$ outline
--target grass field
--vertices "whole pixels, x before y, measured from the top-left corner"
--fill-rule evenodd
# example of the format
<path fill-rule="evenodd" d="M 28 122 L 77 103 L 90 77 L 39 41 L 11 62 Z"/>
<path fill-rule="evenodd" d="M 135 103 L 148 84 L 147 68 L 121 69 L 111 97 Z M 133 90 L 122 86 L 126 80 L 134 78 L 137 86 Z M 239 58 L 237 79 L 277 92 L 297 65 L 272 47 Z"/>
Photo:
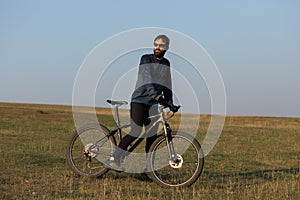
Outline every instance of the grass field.
<path fill-rule="evenodd" d="M 144 199 L 253 199 L 300 199 L 300 118 L 291 118 L 232 116 L 226 117 L 225 126 L 216 146 L 205 158 L 205 164 L 203 174 L 194 185 L 188 188 L 164 189 L 150 181 L 142 180 L 139 174 L 135 174 L 110 172 L 100 179 L 91 179 L 77 176 L 69 169 L 65 159 L 65 152 L 67 141 L 74 129 L 71 107 L 63 106 L 0 103 L 0 155 L 0 199 Z M 209 124 L 210 116 L 202 116 L 197 136 L 201 140 Z M 110 127 L 114 124 L 109 109 L 99 109 L 97 113 L 101 119 L 105 120 Z"/>

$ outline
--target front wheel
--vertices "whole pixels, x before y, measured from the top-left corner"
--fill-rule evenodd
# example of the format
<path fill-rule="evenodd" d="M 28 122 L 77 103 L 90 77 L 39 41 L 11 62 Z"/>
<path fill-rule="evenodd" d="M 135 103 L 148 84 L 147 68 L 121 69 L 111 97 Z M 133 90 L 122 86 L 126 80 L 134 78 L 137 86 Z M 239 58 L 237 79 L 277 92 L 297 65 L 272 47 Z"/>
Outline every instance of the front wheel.
<path fill-rule="evenodd" d="M 147 174 L 152 180 L 158 184 L 163 187 L 175 187 L 190 186 L 198 179 L 202 172 L 204 164 L 204 154 L 200 144 L 195 138 L 188 134 L 182 132 L 178 132 L 174 131 L 172 134 L 172 140 L 175 152 L 176 152 L 175 158 L 170 158 L 166 140 L 167 138 L 163 136 L 160 137 L 151 145 L 148 157 L 147 164 Z"/>
<path fill-rule="evenodd" d="M 76 174 L 84 176 L 93 177 L 99 177 L 105 173 L 110 169 L 107 169 L 103 163 L 109 158 L 114 151 L 116 143 L 114 136 L 109 136 L 109 130 L 105 126 L 97 124 L 88 124 L 75 131 L 71 137 L 67 146 L 66 157 L 68 163 L 70 167 Z"/>

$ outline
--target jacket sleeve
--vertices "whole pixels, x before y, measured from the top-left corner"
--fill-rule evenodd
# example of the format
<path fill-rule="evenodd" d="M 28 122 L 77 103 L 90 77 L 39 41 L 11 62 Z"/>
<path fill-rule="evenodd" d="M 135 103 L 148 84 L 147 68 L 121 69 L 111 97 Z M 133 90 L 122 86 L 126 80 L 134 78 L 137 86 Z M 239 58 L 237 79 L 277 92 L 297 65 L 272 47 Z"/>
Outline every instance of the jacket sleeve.
<path fill-rule="evenodd" d="M 171 76 L 170 67 L 168 67 L 166 68 L 165 79 L 165 84 L 163 89 L 163 93 L 164 97 L 169 103 L 173 103 L 172 85 L 172 80 Z"/>

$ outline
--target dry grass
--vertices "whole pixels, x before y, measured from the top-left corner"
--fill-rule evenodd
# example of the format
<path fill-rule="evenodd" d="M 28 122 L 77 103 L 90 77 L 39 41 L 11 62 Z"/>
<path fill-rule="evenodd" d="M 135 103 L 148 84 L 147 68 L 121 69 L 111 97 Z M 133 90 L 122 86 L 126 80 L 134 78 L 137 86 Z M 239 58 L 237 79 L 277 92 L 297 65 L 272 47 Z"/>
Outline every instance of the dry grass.
<path fill-rule="evenodd" d="M 65 150 L 67 141 L 74 128 L 71 107 L 65 106 L 21 104 L 10 104 L 0 103 L 0 151 L 2 155 L 0 159 L 0 199 L 144 199 L 269 199 L 297 199 L 300 195 L 300 118 L 250 117 L 226 117 L 226 122 L 221 136 L 212 152 L 207 156 L 203 174 L 200 178 L 192 187 L 177 189 L 163 189 L 152 182 L 142 180 L 139 174 L 118 173 L 110 172 L 100 179 L 92 179 L 76 176 L 69 169 L 65 160 Z M 98 109 L 97 110 L 98 117 L 110 127 L 114 124 L 111 115 L 111 109 Z M 201 116 L 200 126 L 197 132 L 197 138 L 202 139 L 209 124 L 210 115 Z M 171 120 L 176 128 L 180 116 Z M 121 113 L 126 117 L 126 110 Z"/>

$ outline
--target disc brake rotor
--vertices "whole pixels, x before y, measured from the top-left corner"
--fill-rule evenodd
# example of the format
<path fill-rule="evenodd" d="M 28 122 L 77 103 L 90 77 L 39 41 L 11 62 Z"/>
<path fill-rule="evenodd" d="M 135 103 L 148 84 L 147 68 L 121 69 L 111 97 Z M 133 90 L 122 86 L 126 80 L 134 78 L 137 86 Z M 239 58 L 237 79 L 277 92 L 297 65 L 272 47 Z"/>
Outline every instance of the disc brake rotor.
<path fill-rule="evenodd" d="M 173 168 L 177 169 L 182 167 L 183 161 L 183 159 L 181 155 L 177 154 L 177 158 L 176 159 L 172 159 L 169 161 L 169 165 Z"/>

